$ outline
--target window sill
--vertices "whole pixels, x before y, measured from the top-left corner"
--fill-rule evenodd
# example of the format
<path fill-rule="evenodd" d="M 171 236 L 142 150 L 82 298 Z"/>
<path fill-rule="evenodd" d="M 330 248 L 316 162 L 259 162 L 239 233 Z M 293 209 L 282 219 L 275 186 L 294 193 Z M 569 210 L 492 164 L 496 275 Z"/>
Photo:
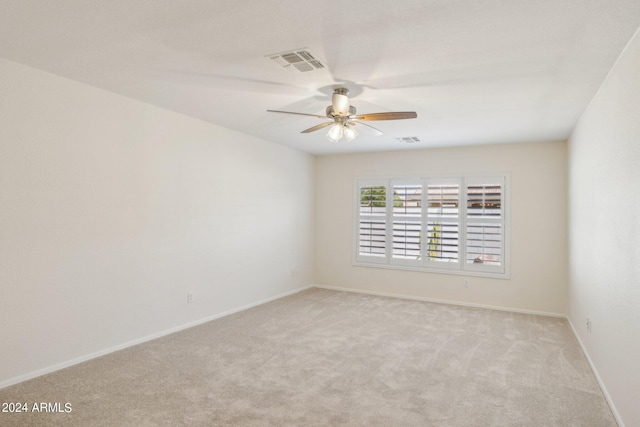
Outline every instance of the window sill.
<path fill-rule="evenodd" d="M 366 267 L 387 269 L 412 271 L 426 273 L 430 273 L 450 275 L 470 276 L 475 277 L 483 277 L 508 280 L 510 279 L 510 275 L 508 271 L 503 273 L 474 271 L 453 269 L 435 269 L 420 267 L 382 263 L 368 263 L 356 261 L 351 264 L 357 267 Z"/>

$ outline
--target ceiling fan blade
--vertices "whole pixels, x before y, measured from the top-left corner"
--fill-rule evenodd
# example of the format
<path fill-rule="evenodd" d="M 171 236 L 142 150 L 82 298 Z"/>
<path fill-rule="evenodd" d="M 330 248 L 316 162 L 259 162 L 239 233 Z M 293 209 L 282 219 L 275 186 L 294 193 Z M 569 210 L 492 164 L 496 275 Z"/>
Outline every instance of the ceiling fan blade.
<path fill-rule="evenodd" d="M 326 127 L 331 125 L 335 122 L 332 121 L 328 121 L 330 122 L 325 122 L 307 129 L 302 131 L 301 133 L 310 133 Z"/>
<path fill-rule="evenodd" d="M 284 111 L 276 110 L 267 110 L 267 112 L 273 112 L 278 113 L 291 114 L 307 116 L 314 117 L 318 118 L 325 119 L 328 117 L 319 115 L 303 113 L 295 112 Z"/>
<path fill-rule="evenodd" d="M 348 123 L 360 126 L 365 126 L 373 130 L 375 135 L 377 136 L 383 134 L 383 132 L 376 128 L 368 124 L 362 122 L 356 121 L 351 121 Z"/>
<path fill-rule="evenodd" d="M 406 119 L 417 118 L 417 112 L 383 112 L 381 113 L 375 113 L 363 114 L 352 117 L 352 119 L 359 120 L 373 120 L 371 121 L 380 120 L 391 120 Z"/>

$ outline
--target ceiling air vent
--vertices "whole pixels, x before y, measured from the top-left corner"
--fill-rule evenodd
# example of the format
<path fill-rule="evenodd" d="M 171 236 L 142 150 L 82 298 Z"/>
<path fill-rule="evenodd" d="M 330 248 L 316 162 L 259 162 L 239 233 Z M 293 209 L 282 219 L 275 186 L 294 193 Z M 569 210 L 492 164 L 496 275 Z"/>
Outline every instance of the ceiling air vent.
<path fill-rule="evenodd" d="M 307 50 L 304 47 L 303 49 L 268 55 L 267 57 L 275 62 L 280 66 L 286 69 L 299 72 L 307 72 L 325 68 L 325 66 Z"/>
<path fill-rule="evenodd" d="M 395 138 L 398 142 L 411 143 L 418 143 L 422 141 L 417 137 L 413 136 L 414 137 L 401 137 Z"/>

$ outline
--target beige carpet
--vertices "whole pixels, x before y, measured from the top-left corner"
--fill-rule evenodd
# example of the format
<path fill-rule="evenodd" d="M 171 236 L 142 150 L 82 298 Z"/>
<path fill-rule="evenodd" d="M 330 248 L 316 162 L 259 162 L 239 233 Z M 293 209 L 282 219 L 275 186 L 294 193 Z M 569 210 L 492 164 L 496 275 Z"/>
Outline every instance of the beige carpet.
<path fill-rule="evenodd" d="M 562 319 L 436 304 L 316 289 L 312 289 L 255 308 L 1 390 L 0 402 L 39 402 L 71 404 L 71 413 L 0 413 L 0 426 L 424 426 L 616 426 L 615 421 L 567 322 Z"/>

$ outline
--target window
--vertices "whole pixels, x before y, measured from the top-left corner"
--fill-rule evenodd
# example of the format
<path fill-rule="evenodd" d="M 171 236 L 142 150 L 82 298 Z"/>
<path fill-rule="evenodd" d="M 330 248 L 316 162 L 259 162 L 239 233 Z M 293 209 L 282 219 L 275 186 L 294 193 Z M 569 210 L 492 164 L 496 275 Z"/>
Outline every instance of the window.
<path fill-rule="evenodd" d="M 426 271 L 473 275 L 482 275 L 507 278 L 509 274 L 508 257 L 508 222 L 507 195 L 508 175 L 491 176 L 434 177 L 409 179 L 356 179 L 357 197 L 355 251 L 354 261 L 355 265 L 411 269 Z"/>
<path fill-rule="evenodd" d="M 359 237 L 358 241 L 359 253 L 371 257 L 379 257 L 384 258 L 386 253 L 386 189 L 385 185 L 378 185 L 373 184 L 360 187 L 360 202 L 358 226 L 359 232 Z"/>

